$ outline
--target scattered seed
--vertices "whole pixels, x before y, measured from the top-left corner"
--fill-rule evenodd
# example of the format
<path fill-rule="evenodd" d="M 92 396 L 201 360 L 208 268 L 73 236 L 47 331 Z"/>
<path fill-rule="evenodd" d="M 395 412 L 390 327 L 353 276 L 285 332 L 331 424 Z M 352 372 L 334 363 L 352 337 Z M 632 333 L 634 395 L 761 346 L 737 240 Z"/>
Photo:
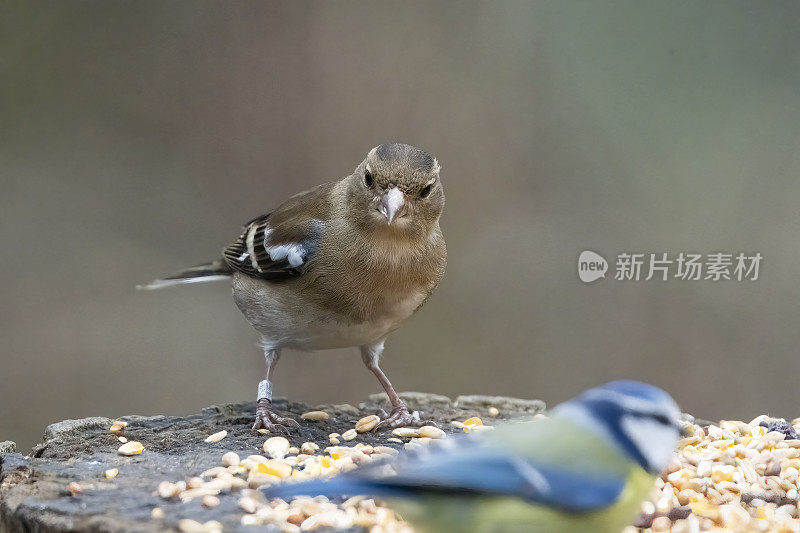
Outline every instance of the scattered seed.
<path fill-rule="evenodd" d="M 207 533 L 210 529 L 205 524 L 189 519 L 181 519 L 178 523 L 178 527 L 181 532 L 188 533 Z"/>
<path fill-rule="evenodd" d="M 191 477 L 193 478 L 189 478 L 186 482 L 186 485 L 188 489 L 196 489 L 202 487 L 204 483 L 204 480 L 200 477 Z"/>
<path fill-rule="evenodd" d="M 286 519 L 286 521 L 296 526 L 300 526 L 303 521 L 304 521 L 306 517 L 303 513 L 295 513 L 291 515 L 289 515 Z"/>
<path fill-rule="evenodd" d="M 68 489 L 72 496 L 75 496 L 82 493 L 84 491 L 83 490 L 80 484 L 76 482 L 70 482 L 68 485 Z"/>
<path fill-rule="evenodd" d="M 331 437 L 330 436 L 329 441 L 332 445 L 338 445 L 340 444 L 340 440 L 336 437 Z"/>
<path fill-rule="evenodd" d="M 129 456 L 137 455 L 142 453 L 144 449 L 143 445 L 137 441 L 131 441 L 122 445 L 118 448 L 118 452 L 120 455 Z"/>
<path fill-rule="evenodd" d="M 392 434 L 398 437 L 408 438 L 419 437 L 418 428 L 405 427 L 401 427 L 393 430 Z"/>
<path fill-rule="evenodd" d="M 324 421 L 329 419 L 329 414 L 323 411 L 309 411 L 301 414 L 301 419 L 313 421 Z"/>
<path fill-rule="evenodd" d="M 253 497 L 244 496 L 238 500 L 238 504 L 240 508 L 246 512 L 251 514 L 255 513 L 258 507 L 258 503 Z"/>
<path fill-rule="evenodd" d="M 360 419 L 355 426 L 355 430 L 359 433 L 363 433 L 368 432 L 374 429 L 380 421 L 380 417 L 376 415 L 370 415 Z"/>
<path fill-rule="evenodd" d="M 490 416 L 495 417 L 499 415 L 499 410 L 495 407 L 490 407 L 488 410 L 489 417 Z"/>
<path fill-rule="evenodd" d="M 157 486 L 157 491 L 160 497 L 164 499 L 168 499 L 173 497 L 177 495 L 180 491 L 178 486 L 168 481 L 163 481 Z"/>
<path fill-rule="evenodd" d="M 273 437 L 266 440 L 263 445 L 263 450 L 274 459 L 282 459 L 287 455 L 290 445 L 289 441 L 283 437 Z"/>
<path fill-rule="evenodd" d="M 205 495 L 201 501 L 203 506 L 207 508 L 212 508 L 218 506 L 220 502 L 219 498 L 213 495 Z"/>
<path fill-rule="evenodd" d="M 374 446 L 374 453 L 383 454 L 396 455 L 400 454 L 398 450 L 390 447 L 384 446 Z"/>
<path fill-rule="evenodd" d="M 111 479 L 117 476 L 119 472 L 120 471 L 116 468 L 112 468 L 114 469 L 109 469 L 105 471 L 105 475 L 107 479 Z"/>
<path fill-rule="evenodd" d="M 483 424 L 482 420 L 478 417 L 471 417 L 463 422 L 464 426 L 482 426 Z"/>
<path fill-rule="evenodd" d="M 291 455 L 296 455 L 300 453 L 299 449 L 296 447 L 293 446 L 288 449 L 288 454 Z"/>
<path fill-rule="evenodd" d="M 401 439 L 393 437 L 389 437 L 391 438 L 387 438 L 388 443 L 389 442 L 398 443 L 403 443 L 403 441 Z"/>
<path fill-rule="evenodd" d="M 290 476 L 292 471 L 292 467 L 285 463 L 277 460 L 271 460 L 264 463 L 259 463 L 257 468 L 260 473 L 272 475 L 280 478 Z"/>
<path fill-rule="evenodd" d="M 228 434 L 227 430 L 223 430 L 208 436 L 204 440 L 205 443 L 211 443 L 218 442 L 225 438 Z"/>
<path fill-rule="evenodd" d="M 315 443 L 311 442 L 304 442 L 301 446 L 300 451 L 304 454 L 310 455 L 314 455 L 317 450 L 319 450 L 319 446 Z"/>
<path fill-rule="evenodd" d="M 120 420 L 115 420 L 109 430 L 110 433 L 120 436 L 124 433 L 125 428 L 127 427 L 128 423 Z"/>
<path fill-rule="evenodd" d="M 240 462 L 240 456 L 234 452 L 226 452 L 222 457 L 222 464 L 227 467 L 234 466 L 238 466 Z"/>
<path fill-rule="evenodd" d="M 432 426 L 423 426 L 418 429 L 418 434 L 420 438 L 440 439 L 444 438 L 446 435 L 444 431 L 439 428 Z"/>
<path fill-rule="evenodd" d="M 151 518 L 154 519 L 160 519 L 164 517 L 164 512 L 160 507 L 156 507 L 152 509 L 151 514 Z"/>
<path fill-rule="evenodd" d="M 346 431 L 340 436 L 346 441 L 349 441 L 355 439 L 358 435 L 356 429 L 350 429 Z"/>
<path fill-rule="evenodd" d="M 127 438 L 123 436 L 119 436 L 118 439 L 118 440 L 120 443 L 124 443 L 128 442 L 128 440 Z"/>

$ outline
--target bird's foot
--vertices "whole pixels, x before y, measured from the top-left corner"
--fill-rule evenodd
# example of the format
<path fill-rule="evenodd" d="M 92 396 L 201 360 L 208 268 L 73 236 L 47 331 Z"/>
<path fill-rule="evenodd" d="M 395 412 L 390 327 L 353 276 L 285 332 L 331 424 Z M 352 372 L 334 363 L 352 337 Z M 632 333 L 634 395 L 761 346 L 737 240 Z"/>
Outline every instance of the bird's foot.
<path fill-rule="evenodd" d="M 271 432 L 288 432 L 290 427 L 299 427 L 298 422 L 290 418 L 280 417 L 273 413 L 270 400 L 263 398 L 258 400 L 256 412 L 255 421 L 251 429 L 251 433 L 257 434 L 259 429 L 265 429 Z"/>
<path fill-rule="evenodd" d="M 416 418 L 415 419 L 404 404 L 393 408 L 389 416 L 380 422 L 377 427 L 392 429 L 400 427 L 417 426 L 424 425 L 421 421 Z"/>

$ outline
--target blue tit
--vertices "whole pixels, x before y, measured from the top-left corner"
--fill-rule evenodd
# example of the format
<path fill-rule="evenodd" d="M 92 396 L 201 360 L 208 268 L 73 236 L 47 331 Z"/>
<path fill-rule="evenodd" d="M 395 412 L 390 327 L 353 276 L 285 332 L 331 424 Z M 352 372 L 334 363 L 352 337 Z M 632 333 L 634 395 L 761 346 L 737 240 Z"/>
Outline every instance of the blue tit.
<path fill-rule="evenodd" d="M 615 381 L 587 391 L 553 409 L 548 417 L 524 422 L 497 424 L 495 431 L 449 439 L 424 454 L 404 453 L 393 467 L 395 473 L 386 476 L 386 468 L 371 464 L 331 479 L 284 484 L 267 489 L 267 496 L 287 498 L 297 495 L 349 496 L 361 494 L 382 497 L 420 532 L 531 532 L 552 533 L 571 532 L 618 533 L 632 521 L 641 503 L 651 493 L 656 477 L 672 458 L 680 433 L 680 410 L 669 394 L 654 386 L 634 381 Z"/>

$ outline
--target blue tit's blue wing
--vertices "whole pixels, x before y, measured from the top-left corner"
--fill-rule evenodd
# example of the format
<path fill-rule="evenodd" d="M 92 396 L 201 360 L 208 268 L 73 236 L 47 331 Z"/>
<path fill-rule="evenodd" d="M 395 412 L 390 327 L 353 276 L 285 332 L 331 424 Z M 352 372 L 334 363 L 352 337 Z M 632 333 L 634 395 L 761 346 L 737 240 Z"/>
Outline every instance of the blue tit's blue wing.
<path fill-rule="evenodd" d="M 443 450 L 420 456 L 414 456 L 396 465 L 397 475 L 383 476 L 379 469 L 366 467 L 328 480 L 317 480 L 301 483 L 274 486 L 266 491 L 269 497 L 286 497 L 298 495 L 323 495 L 330 496 L 364 494 L 388 497 L 404 497 L 413 498 L 429 494 L 450 494 L 518 497 L 530 502 L 571 511 L 591 511 L 614 504 L 624 488 L 626 479 L 612 475 L 604 476 L 571 470 L 561 465 L 544 465 L 531 462 L 518 455 L 499 452 L 486 446 L 473 446 L 463 441 L 464 448 L 457 450 Z"/>
<path fill-rule="evenodd" d="M 520 456 L 500 453 L 486 449 L 477 449 L 472 451 L 444 456 L 439 454 L 399 469 L 398 475 L 379 480 L 392 487 L 404 487 L 414 491 L 456 492 L 488 495 L 503 495 L 519 497 L 531 502 L 574 511 L 588 511 L 614 504 L 624 488 L 626 479 L 613 475 L 602 476 L 572 470 L 562 465 L 545 465 L 532 462 Z"/>

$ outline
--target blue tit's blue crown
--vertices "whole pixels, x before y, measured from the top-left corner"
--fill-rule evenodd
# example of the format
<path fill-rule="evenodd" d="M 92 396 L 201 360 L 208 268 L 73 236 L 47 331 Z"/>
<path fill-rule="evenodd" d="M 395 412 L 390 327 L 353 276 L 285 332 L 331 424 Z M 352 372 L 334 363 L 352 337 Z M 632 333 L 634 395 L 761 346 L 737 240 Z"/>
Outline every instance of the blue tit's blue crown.
<path fill-rule="evenodd" d="M 657 403 L 673 403 L 674 401 L 670 395 L 663 390 L 650 384 L 632 380 L 617 380 L 598 387 L 598 389 L 613 391 L 628 397 L 640 399 Z"/>
<path fill-rule="evenodd" d="M 589 390 L 556 408 L 567 416 L 577 418 L 577 422 L 586 424 L 607 437 L 629 457 L 651 472 L 658 472 L 662 470 L 671 456 L 680 434 L 679 422 L 680 410 L 670 395 L 657 387 L 636 381 L 616 381 Z"/>

